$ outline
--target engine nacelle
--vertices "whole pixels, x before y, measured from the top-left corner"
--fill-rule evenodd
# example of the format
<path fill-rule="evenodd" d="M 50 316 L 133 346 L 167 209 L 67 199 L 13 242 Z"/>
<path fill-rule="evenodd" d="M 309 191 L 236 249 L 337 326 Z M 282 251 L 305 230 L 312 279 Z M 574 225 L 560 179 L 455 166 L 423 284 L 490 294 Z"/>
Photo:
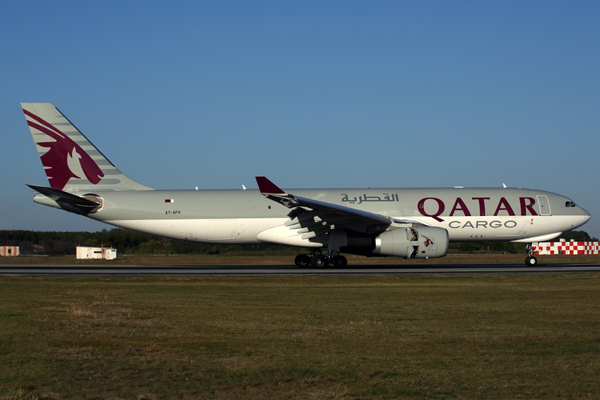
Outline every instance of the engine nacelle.
<path fill-rule="evenodd" d="M 397 256 L 407 258 L 431 258 L 442 257 L 446 255 L 448 249 L 449 239 L 448 232 L 445 228 L 429 227 L 419 227 L 415 228 L 405 228 L 388 231 L 385 232 L 375 238 L 375 245 L 374 254 L 385 256 Z"/>

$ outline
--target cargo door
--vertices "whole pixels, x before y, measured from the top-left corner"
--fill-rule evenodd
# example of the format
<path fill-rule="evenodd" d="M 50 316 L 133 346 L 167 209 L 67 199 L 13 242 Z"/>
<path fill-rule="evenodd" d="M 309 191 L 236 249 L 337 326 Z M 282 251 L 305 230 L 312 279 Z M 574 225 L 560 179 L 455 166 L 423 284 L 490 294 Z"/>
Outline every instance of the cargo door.
<path fill-rule="evenodd" d="M 551 215 L 551 208 L 549 202 L 549 201 L 546 195 L 537 195 L 538 205 L 539 205 L 540 215 L 544 216 L 548 216 Z"/>
<path fill-rule="evenodd" d="M 212 241 L 234 240 L 236 239 L 237 225 L 237 219 L 217 219 L 215 220 L 209 220 L 208 231 L 208 239 Z"/>

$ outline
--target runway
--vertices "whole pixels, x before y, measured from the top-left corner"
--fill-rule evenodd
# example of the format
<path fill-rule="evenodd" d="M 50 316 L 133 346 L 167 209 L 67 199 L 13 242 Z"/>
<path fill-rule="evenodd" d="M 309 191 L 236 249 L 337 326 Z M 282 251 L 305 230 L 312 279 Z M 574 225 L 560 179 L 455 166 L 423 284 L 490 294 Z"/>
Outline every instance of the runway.
<path fill-rule="evenodd" d="M 0 276 L 25 276 L 29 275 L 38 276 L 311 276 L 394 275 L 420 275 L 439 274 L 443 275 L 462 274 L 519 274 L 542 273 L 600 273 L 600 263 L 562 263 L 560 264 L 541 264 L 531 268 L 520 264 L 458 264 L 411 266 L 391 265 L 379 266 L 365 265 L 351 266 L 340 269 L 301 269 L 294 266 L 246 266 L 242 265 L 226 266 L 146 266 L 142 265 L 132 266 L 64 265 L 0 265 Z"/>

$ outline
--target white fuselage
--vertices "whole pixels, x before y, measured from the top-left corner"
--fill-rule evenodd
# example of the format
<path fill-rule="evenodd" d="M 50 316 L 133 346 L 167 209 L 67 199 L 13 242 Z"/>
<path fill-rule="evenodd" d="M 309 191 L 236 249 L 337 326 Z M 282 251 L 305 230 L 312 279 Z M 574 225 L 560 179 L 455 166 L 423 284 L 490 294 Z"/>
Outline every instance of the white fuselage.
<path fill-rule="evenodd" d="M 544 240 L 581 225 L 588 221 L 591 216 L 565 196 L 529 189 L 361 189 L 293 190 L 299 195 L 360 210 L 364 210 L 391 218 L 397 224 L 413 224 L 445 228 L 451 241 L 505 241 L 528 242 Z M 289 210 L 267 199 L 255 190 L 164 191 L 156 190 L 97 193 L 103 200 L 103 208 L 88 217 L 113 225 L 176 239 L 212 243 L 229 243 L 242 244 L 266 242 L 305 247 L 319 247 L 323 244 L 303 239 L 297 229 L 291 229 L 284 225 L 288 218 L 287 214 Z M 346 200 L 360 199 L 364 200 L 351 202 Z"/>

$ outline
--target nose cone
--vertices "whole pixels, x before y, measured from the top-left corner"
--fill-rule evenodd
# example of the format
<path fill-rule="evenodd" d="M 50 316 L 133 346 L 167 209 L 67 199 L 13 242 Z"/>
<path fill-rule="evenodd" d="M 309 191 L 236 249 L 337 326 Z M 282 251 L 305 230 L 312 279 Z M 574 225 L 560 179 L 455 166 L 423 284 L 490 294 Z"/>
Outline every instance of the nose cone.
<path fill-rule="evenodd" d="M 572 216 L 572 224 L 573 224 L 571 228 L 572 229 L 576 228 L 584 224 L 590 220 L 591 219 L 591 215 L 585 210 L 582 208 L 577 209 L 580 211 L 577 215 Z"/>

